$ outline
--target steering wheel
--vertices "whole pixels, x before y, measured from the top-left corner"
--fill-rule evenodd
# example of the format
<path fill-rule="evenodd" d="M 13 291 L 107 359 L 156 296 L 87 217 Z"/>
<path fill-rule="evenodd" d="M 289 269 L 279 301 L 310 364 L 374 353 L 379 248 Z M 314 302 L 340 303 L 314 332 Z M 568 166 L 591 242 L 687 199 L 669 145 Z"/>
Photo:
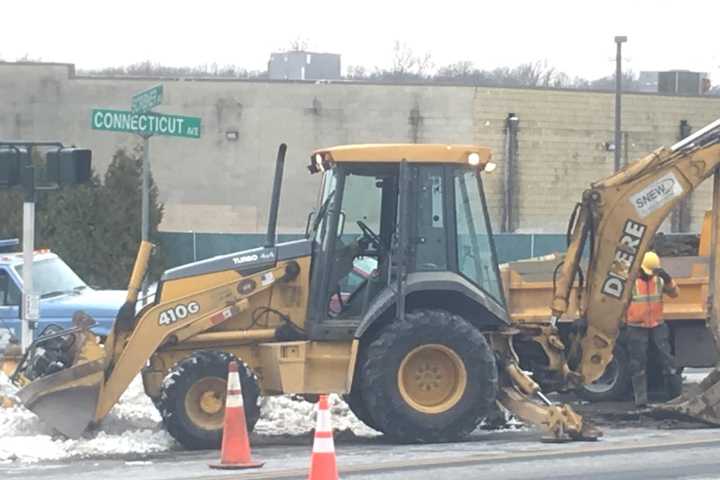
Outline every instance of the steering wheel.
<path fill-rule="evenodd" d="M 380 237 L 366 224 L 363 221 L 359 220 L 355 223 L 359 226 L 363 233 L 378 250 L 380 252 L 384 252 L 385 248 Z"/>

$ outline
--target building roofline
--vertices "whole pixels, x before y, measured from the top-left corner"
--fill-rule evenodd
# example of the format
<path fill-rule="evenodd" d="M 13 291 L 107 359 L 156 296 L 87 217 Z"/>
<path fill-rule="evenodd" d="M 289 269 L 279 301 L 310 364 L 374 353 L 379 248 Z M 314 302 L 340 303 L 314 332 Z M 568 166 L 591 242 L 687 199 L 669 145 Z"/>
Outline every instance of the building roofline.
<path fill-rule="evenodd" d="M 275 84 L 342 85 L 364 86 L 407 87 L 434 87 L 503 90 L 525 90 L 570 93 L 595 93 L 611 95 L 615 95 L 614 90 L 583 89 L 548 87 L 502 86 L 472 85 L 456 82 L 394 82 L 343 80 L 296 80 L 264 79 L 249 79 L 230 77 L 191 77 L 154 75 L 148 76 L 93 75 L 77 74 L 75 64 L 70 63 L 36 62 L 0 62 L 0 67 L 24 66 L 43 67 L 53 67 L 62 66 L 68 69 L 68 78 L 75 80 L 130 81 L 196 82 L 239 83 Z M 706 95 L 678 95 L 669 93 L 653 92 L 623 91 L 623 96 L 652 96 L 688 98 L 720 101 L 720 96 Z"/>

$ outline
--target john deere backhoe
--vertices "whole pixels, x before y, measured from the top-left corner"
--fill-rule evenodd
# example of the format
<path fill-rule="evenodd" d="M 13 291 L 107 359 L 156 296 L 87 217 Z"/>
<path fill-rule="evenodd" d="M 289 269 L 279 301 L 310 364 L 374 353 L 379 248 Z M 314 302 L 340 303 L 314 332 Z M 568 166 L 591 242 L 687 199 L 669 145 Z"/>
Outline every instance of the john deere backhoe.
<path fill-rule="evenodd" d="M 399 441 L 445 441 L 459 438 L 475 429 L 497 399 L 520 418 L 541 426 L 551 440 L 596 439 L 598 434 L 567 406 L 551 404 L 519 366 L 510 338 L 518 331 L 508 322 L 480 174 L 493 168 L 488 148 L 466 145 L 394 145 L 343 146 L 319 150 L 311 154 L 310 172 L 323 175 L 317 208 L 309 215 L 306 239 L 276 244 L 275 235 L 285 148 L 279 150 L 265 246 L 167 270 L 159 282 L 154 301 L 135 314 L 138 289 L 145 275 L 152 245 L 141 244 L 129 284 L 128 297 L 106 339 L 97 338 L 89 329 L 93 320 L 78 312 L 73 329 L 42 336 L 33 343 L 12 378 L 21 389 L 19 395 L 24 404 L 60 432 L 75 437 L 103 419 L 138 372 L 142 374 L 145 391 L 158 407 L 167 430 L 187 448 L 217 447 L 221 436 L 227 365 L 234 356 L 242 361 L 241 378 L 249 428 L 259 417 L 258 395 L 343 393 L 353 411 L 365 423 Z M 356 274 L 360 265 L 374 265 L 365 276 Z"/>

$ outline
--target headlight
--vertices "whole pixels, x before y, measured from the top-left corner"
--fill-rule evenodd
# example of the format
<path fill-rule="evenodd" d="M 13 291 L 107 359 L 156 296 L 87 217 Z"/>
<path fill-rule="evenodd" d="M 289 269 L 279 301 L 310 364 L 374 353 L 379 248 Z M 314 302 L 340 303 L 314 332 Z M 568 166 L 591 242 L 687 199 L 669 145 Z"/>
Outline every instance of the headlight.
<path fill-rule="evenodd" d="M 496 169 L 497 165 L 497 164 L 491 161 L 490 161 L 485 165 L 484 170 L 485 172 L 490 173 L 494 171 Z"/>
<path fill-rule="evenodd" d="M 480 156 L 477 152 L 473 152 L 468 155 L 468 162 L 471 166 L 475 166 L 479 165 L 480 161 Z"/>
<path fill-rule="evenodd" d="M 319 153 L 318 153 L 313 156 L 313 162 L 317 172 L 324 172 L 325 170 L 325 166 L 323 160 L 323 155 Z"/>

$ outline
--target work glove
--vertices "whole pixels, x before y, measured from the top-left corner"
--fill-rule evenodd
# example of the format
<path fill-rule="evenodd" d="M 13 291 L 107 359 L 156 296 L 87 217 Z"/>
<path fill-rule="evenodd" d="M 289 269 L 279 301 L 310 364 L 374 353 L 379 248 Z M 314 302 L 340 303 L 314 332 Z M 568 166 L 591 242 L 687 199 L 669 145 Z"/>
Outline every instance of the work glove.
<path fill-rule="evenodd" d="M 654 271 L 655 274 L 661 278 L 666 285 L 670 285 L 672 281 L 672 279 L 670 275 L 663 269 L 659 268 Z"/>

